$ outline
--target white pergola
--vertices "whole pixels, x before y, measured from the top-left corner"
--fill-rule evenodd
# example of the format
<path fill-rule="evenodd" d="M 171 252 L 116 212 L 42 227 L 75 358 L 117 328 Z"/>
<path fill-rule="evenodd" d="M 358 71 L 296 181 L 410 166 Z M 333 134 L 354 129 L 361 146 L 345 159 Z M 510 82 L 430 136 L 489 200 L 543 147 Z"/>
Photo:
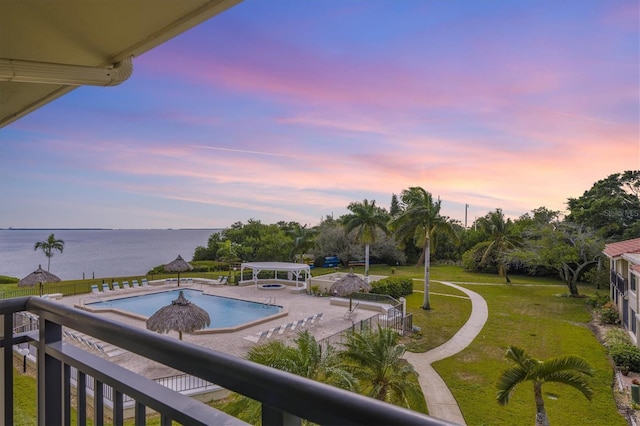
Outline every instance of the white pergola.
<path fill-rule="evenodd" d="M 258 283 L 258 274 L 263 271 L 274 271 L 274 280 L 278 280 L 278 272 L 286 272 L 286 278 L 279 278 L 282 280 L 293 281 L 293 277 L 295 277 L 296 288 L 299 288 L 301 278 L 303 278 L 303 287 L 305 287 L 310 276 L 310 266 L 306 264 L 302 263 L 270 262 L 251 262 L 249 263 L 241 263 L 241 276 L 242 278 L 244 269 L 252 269 L 252 280 L 257 287 Z M 240 281 L 244 283 L 249 281 Z"/>

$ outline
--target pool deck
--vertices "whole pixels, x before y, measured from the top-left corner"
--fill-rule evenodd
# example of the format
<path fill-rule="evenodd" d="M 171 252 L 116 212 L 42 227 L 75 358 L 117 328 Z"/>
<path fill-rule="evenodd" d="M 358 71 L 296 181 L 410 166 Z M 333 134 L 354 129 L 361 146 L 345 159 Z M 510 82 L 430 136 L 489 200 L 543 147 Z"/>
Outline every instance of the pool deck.
<path fill-rule="evenodd" d="M 247 336 L 322 313 L 322 320 L 306 328 L 319 340 L 350 327 L 352 323 L 368 318 L 376 314 L 373 310 L 359 310 L 357 316 L 351 320 L 345 319 L 346 307 L 330 304 L 330 297 L 315 297 L 310 295 L 289 292 L 289 288 L 274 290 L 259 289 L 254 286 L 235 286 L 213 285 L 195 280 L 189 284 L 182 282 L 180 288 L 202 290 L 210 294 L 264 303 L 270 302 L 282 306 L 288 315 L 236 331 L 211 334 L 183 334 L 183 341 L 213 349 L 234 356 L 242 357 L 256 344 L 243 338 Z M 106 353 L 94 352 L 130 370 L 149 378 L 165 377 L 181 373 L 165 366 L 117 348 L 112 348 Z M 177 283 L 152 285 L 144 289 L 124 290 L 103 295 L 87 294 L 65 297 L 57 301 L 69 306 L 74 306 L 95 301 L 169 290 L 177 288 Z M 109 312 L 96 314 L 96 315 L 142 328 L 147 328 L 144 320 Z M 285 340 L 289 341 L 295 338 L 298 330 L 294 331 L 287 330 L 286 333 L 274 335 L 271 339 Z M 87 349 L 89 347 L 65 336 L 65 342 Z M 168 336 L 178 339 L 178 332 L 170 332 Z M 263 339 L 261 343 L 269 341 L 269 339 Z"/>

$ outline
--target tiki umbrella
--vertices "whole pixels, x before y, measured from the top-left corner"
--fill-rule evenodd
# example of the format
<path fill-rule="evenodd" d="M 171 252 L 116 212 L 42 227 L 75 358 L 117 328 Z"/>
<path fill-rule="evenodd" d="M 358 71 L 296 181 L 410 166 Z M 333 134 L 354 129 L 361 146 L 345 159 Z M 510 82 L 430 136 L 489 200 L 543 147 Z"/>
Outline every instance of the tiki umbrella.
<path fill-rule="evenodd" d="M 352 311 L 352 294 L 363 290 L 367 293 L 372 288 L 370 284 L 366 282 L 361 278 L 352 272 L 350 272 L 335 282 L 330 288 L 330 293 L 343 297 L 349 295 L 349 310 Z"/>
<path fill-rule="evenodd" d="M 18 287 L 30 287 L 34 286 L 38 284 L 40 288 L 40 294 L 42 297 L 43 289 L 43 283 L 59 282 L 62 280 L 55 275 L 49 272 L 42 269 L 40 264 L 38 269 L 27 276 L 18 282 Z"/>
<path fill-rule="evenodd" d="M 180 285 L 180 272 L 183 272 L 194 269 L 188 262 L 186 262 L 179 254 L 178 257 L 173 261 L 165 265 L 164 266 L 164 270 L 168 272 L 178 272 L 178 288 Z"/>
<path fill-rule="evenodd" d="M 179 332 L 179 339 L 182 340 L 182 332 L 192 332 L 204 328 L 210 324 L 210 318 L 208 313 L 203 309 L 192 303 L 184 297 L 183 293 L 181 290 L 178 297 L 172 304 L 161 308 L 148 319 L 146 323 L 147 329 L 161 333 L 166 333 L 172 330 Z"/>

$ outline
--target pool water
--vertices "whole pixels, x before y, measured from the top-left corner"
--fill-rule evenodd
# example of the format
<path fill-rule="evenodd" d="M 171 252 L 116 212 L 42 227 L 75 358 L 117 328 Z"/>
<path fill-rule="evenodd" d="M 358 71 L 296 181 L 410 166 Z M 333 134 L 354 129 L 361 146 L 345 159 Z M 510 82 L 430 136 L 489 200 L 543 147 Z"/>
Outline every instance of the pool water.
<path fill-rule="evenodd" d="M 249 322 L 261 319 L 281 312 L 283 307 L 205 294 L 198 290 L 184 289 L 183 293 L 185 298 L 208 312 L 211 322 L 209 329 L 232 327 Z M 180 290 L 140 295 L 86 304 L 90 308 L 106 308 L 117 309 L 134 313 L 143 316 L 150 317 L 161 308 L 168 305 L 178 298 Z"/>

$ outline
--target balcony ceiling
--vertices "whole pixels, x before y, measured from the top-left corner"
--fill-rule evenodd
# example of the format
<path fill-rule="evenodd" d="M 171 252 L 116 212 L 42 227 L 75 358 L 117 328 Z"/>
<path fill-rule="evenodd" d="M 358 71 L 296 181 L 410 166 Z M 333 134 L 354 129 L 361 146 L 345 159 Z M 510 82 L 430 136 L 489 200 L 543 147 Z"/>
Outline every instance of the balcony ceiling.
<path fill-rule="evenodd" d="M 78 85 L 55 82 L 17 82 L 14 75 L 16 61 L 33 69 L 33 63 L 41 63 L 48 74 L 56 76 L 58 64 L 89 67 L 110 67 L 129 57 L 134 58 L 233 6 L 243 0 L 113 0 L 103 1 L 69 0 L 44 1 L 39 0 L 0 0 L 0 57 L 3 67 L 0 71 L 0 128 L 35 110 L 78 87 Z M 22 80 L 35 80 L 31 77 Z"/>

